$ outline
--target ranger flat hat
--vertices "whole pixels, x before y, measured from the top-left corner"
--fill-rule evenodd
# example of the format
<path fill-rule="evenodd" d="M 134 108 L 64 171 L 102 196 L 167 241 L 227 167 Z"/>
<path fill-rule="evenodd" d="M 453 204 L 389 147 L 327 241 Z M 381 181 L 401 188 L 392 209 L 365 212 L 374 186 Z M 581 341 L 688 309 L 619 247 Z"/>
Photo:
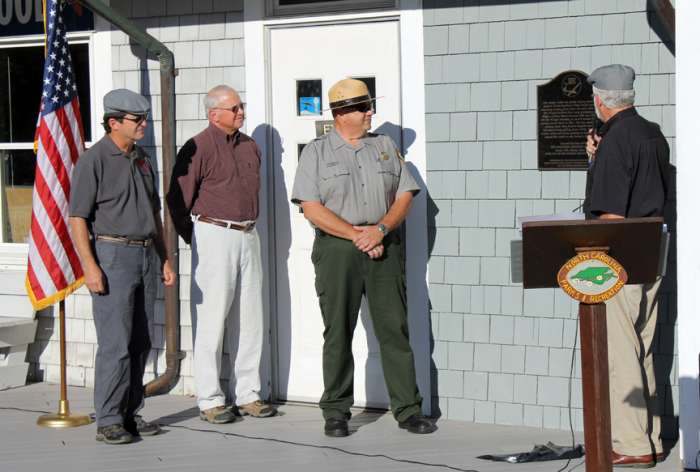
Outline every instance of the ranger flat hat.
<path fill-rule="evenodd" d="M 346 78 L 334 84 L 329 90 L 328 94 L 329 98 L 330 110 L 336 109 L 376 100 L 377 99 L 371 97 L 366 84 L 360 80 L 350 78 Z"/>
<path fill-rule="evenodd" d="M 633 90 L 633 83 L 635 79 L 635 73 L 634 69 L 626 65 L 618 64 L 603 66 L 596 69 L 588 76 L 587 81 L 598 89 L 607 91 L 620 90 Z"/>
<path fill-rule="evenodd" d="M 147 99 L 141 95 L 127 89 L 116 89 L 107 93 L 104 97 L 103 102 L 105 115 L 116 115 L 125 114 L 144 115 L 149 113 L 150 109 L 150 105 Z"/>

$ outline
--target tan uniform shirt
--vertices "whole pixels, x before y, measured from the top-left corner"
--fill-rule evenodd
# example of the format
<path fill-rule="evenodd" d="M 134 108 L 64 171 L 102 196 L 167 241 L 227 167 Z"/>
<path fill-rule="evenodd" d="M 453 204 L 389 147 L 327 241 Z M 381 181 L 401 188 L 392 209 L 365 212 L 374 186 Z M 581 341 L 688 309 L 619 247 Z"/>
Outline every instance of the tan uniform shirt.
<path fill-rule="evenodd" d="M 317 201 L 347 222 L 354 225 L 375 224 L 385 216 L 398 195 L 404 192 L 418 193 L 421 189 L 409 171 L 393 141 L 388 136 L 373 134 L 369 134 L 360 140 L 358 148 L 349 144 L 333 129 L 329 133 L 314 140 L 304 147 L 296 172 L 291 201 L 296 204 L 306 201 Z"/>

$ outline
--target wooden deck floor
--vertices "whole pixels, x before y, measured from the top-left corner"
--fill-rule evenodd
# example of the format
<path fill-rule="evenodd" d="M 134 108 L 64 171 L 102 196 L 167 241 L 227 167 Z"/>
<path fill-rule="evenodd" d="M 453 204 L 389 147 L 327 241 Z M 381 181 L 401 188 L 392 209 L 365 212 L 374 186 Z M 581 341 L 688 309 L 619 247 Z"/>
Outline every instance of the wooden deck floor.
<path fill-rule="evenodd" d="M 351 421 L 353 432 L 348 438 L 334 439 L 323 436 L 321 415 L 317 408 L 303 405 L 281 405 L 279 416 L 267 419 L 246 418 L 236 424 L 215 426 L 199 421 L 192 397 L 165 396 L 148 399 L 142 414 L 147 420 L 157 420 L 164 425 L 164 433 L 129 445 L 110 446 L 95 442 L 95 425 L 63 430 L 39 428 L 35 423 L 39 414 L 56 411 L 58 389 L 57 385 L 36 384 L 0 392 L 0 472 L 50 471 L 55 472 L 228 471 L 247 472 L 388 471 L 557 472 L 566 462 L 548 462 L 517 465 L 479 460 L 476 456 L 488 453 L 504 453 L 530 450 L 534 445 L 551 441 L 561 445 L 570 442 L 569 432 L 477 424 L 445 420 L 438 421 L 439 430 L 432 435 L 416 436 L 399 429 L 389 414 L 357 412 Z M 92 411 L 92 390 L 73 388 L 68 391 L 72 411 L 88 413 Z M 668 460 L 656 467 L 655 471 L 680 471 L 677 449 Z M 571 462 L 570 469 L 582 472 L 586 469 L 580 460 Z"/>

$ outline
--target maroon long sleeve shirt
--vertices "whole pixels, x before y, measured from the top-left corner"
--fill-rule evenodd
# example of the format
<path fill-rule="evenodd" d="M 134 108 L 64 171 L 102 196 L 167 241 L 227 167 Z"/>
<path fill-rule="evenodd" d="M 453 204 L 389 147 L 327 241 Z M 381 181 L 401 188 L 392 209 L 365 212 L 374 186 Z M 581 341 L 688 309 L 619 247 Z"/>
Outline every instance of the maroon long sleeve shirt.
<path fill-rule="evenodd" d="M 167 198 L 171 215 L 178 234 L 189 244 L 191 240 L 192 228 L 191 214 L 232 221 L 252 221 L 257 219 L 259 211 L 260 167 L 261 158 L 259 148 L 253 139 L 239 131 L 230 136 L 211 123 L 207 128 L 186 142 L 178 153 Z"/>

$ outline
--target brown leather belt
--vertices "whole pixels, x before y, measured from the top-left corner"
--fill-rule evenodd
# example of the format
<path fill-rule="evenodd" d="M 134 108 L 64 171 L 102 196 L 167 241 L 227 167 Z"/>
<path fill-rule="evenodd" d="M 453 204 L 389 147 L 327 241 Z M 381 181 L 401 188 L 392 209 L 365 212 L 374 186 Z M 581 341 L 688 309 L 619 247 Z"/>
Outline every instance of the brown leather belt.
<path fill-rule="evenodd" d="M 131 239 L 126 237 L 118 236 L 98 235 L 94 238 L 97 240 L 122 244 L 126 246 L 133 246 L 146 247 L 150 246 L 153 242 L 153 238 L 141 239 Z"/>
<path fill-rule="evenodd" d="M 198 221 L 230 229 L 246 232 L 251 231 L 255 226 L 255 221 L 247 225 L 242 225 L 230 222 L 220 220 L 204 216 L 200 216 L 196 219 Z"/>

